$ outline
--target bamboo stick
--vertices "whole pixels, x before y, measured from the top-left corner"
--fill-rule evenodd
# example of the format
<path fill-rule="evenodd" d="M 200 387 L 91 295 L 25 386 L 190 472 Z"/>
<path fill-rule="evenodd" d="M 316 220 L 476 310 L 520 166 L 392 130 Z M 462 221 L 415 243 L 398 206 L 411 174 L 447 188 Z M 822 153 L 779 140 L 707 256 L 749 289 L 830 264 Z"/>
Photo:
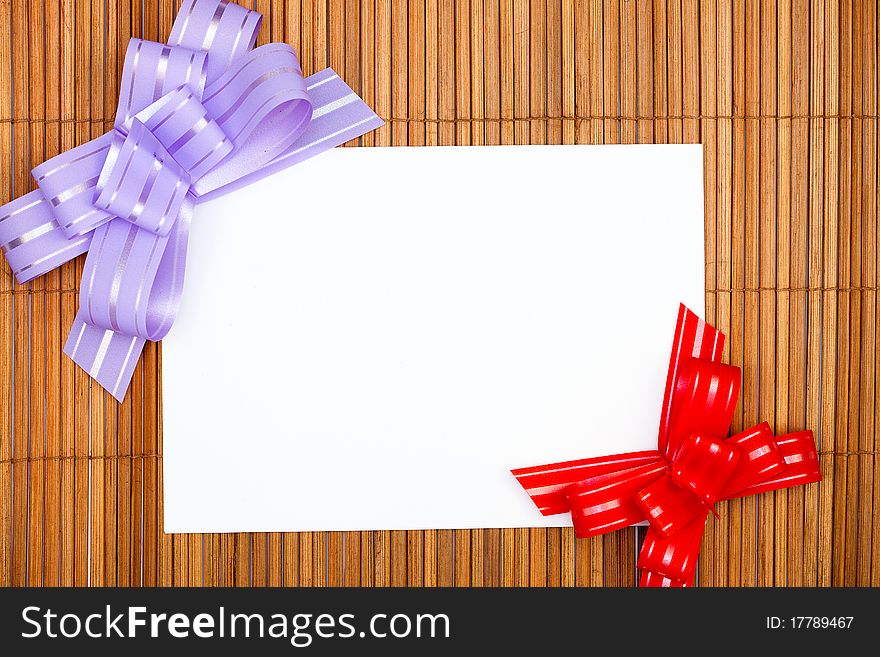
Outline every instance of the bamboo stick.
<path fill-rule="evenodd" d="M 235 533 L 233 547 L 233 585 L 237 587 L 249 587 L 252 583 L 252 535 L 247 533 Z M 178 560 L 185 559 L 184 543 L 181 539 L 186 537 L 177 534 L 174 538 L 175 578 L 176 586 L 183 586 L 188 577 L 187 566 L 186 562 L 178 563 Z M 312 566 L 313 581 L 311 585 L 318 585 L 321 580 L 320 574 L 316 572 L 316 565 L 313 561 Z M 315 549 L 313 554 L 319 551 Z"/>
<path fill-rule="evenodd" d="M 269 43 L 273 36 L 273 29 L 275 29 L 272 12 L 272 0 L 252 0 L 252 8 L 258 12 L 263 16 L 263 21 L 257 35 L 257 39 L 255 45 L 257 47 Z"/>
<path fill-rule="evenodd" d="M 346 63 L 345 38 L 346 24 L 345 20 L 346 12 L 344 0 L 327 0 L 327 21 L 329 33 L 328 37 L 329 60 L 328 65 L 344 79 L 346 79 Z M 264 26 L 261 33 L 266 31 Z"/>
<path fill-rule="evenodd" d="M 432 146 L 439 144 L 439 78 L 439 5 L 438 0 L 426 0 L 424 41 L 425 45 L 425 69 L 424 73 L 425 93 L 425 145 Z M 487 21 L 486 29 L 491 31 L 490 21 Z"/>
<path fill-rule="evenodd" d="M 361 586 L 361 544 L 360 539 L 362 535 L 358 532 L 346 532 L 344 538 L 344 563 L 343 580 L 341 585 L 346 586 Z"/>
<path fill-rule="evenodd" d="M 861 214 L 863 121 L 857 120 L 852 123 L 850 201 L 850 229 L 853 242 L 850 251 L 850 269 L 853 289 L 850 301 L 850 314 L 849 411 L 847 431 L 848 441 L 846 454 L 858 452 L 861 442 L 859 418 L 862 400 L 859 382 L 862 343 L 861 332 L 862 327 L 861 312 L 862 295 L 859 290 L 863 284 L 862 267 L 862 250 L 857 242 L 862 236 L 862 219 Z M 858 528 L 859 459 L 847 455 L 846 527 L 844 541 L 844 564 L 841 584 L 849 586 L 858 585 Z M 863 80 L 862 55 L 862 15 L 863 3 L 853 2 L 851 15 L 852 109 L 854 115 L 861 116 L 863 111 L 861 85 Z"/>
<path fill-rule="evenodd" d="M 716 289 L 729 290 L 731 286 L 731 268 L 732 252 L 737 246 L 734 227 L 738 223 L 732 209 L 733 181 L 732 162 L 734 158 L 731 152 L 733 123 L 730 118 L 720 118 L 715 122 L 716 192 L 714 222 L 707 212 L 707 252 L 711 233 L 715 248 L 714 268 L 707 262 L 707 290 Z M 733 49 L 734 37 L 731 33 L 733 18 L 730 6 L 720 2 L 717 9 L 716 26 L 717 41 L 716 54 L 715 108 L 718 115 L 728 117 L 733 113 L 734 73 Z M 730 525 L 728 512 L 731 504 L 723 502 L 716 506 L 721 518 L 710 517 L 707 523 L 703 555 L 701 559 L 700 582 L 706 585 L 726 585 L 730 558 L 728 550 Z M 730 294 L 707 294 L 706 317 L 726 335 L 732 335 L 731 303 Z M 739 528 L 739 516 L 734 516 L 734 527 Z"/>
<path fill-rule="evenodd" d="M 0 586 L 8 587 L 13 585 L 12 564 L 15 545 L 13 540 L 14 506 L 13 472 L 14 400 L 13 390 L 14 370 L 14 352 L 13 343 L 15 308 L 14 281 L 10 267 L 5 262 L 0 270 L 0 338 L 0 432 L 3 436 L 0 440 Z M 15 116 L 13 93 L 13 72 L 10 66 L 2 66 L 0 70 L 0 118 L 5 120 L 0 125 L 0 150 L 4 155 L 4 164 L 0 169 L 0 202 L 10 202 L 15 194 L 13 173 L 16 167 L 13 149 L 13 125 L 12 120 Z M 12 61 L 12 15 L 10 10 L 0 12 L 0 60 Z"/>
<path fill-rule="evenodd" d="M 28 469 L 28 527 L 27 542 L 28 564 L 27 583 L 37 587 L 43 583 L 45 515 L 45 472 L 46 436 L 44 399 L 46 395 L 46 366 L 45 359 L 46 329 L 46 299 L 47 277 L 43 276 L 31 282 L 30 307 L 29 365 L 28 454 L 32 460 Z M 44 47 L 45 31 L 44 5 L 30 0 L 25 7 L 18 8 L 26 15 L 27 31 L 18 42 L 27 41 L 28 71 L 28 115 L 36 120 L 29 125 L 29 155 L 32 167 L 45 159 L 45 116 L 46 76 Z M 31 189 L 34 185 L 32 177 L 28 176 L 26 182 Z"/>
<path fill-rule="evenodd" d="M 791 338 L 790 311 L 791 302 L 789 289 L 791 285 L 790 270 L 791 226 L 792 212 L 792 121 L 788 118 L 777 121 L 776 159 L 776 235 L 775 242 L 776 284 L 779 289 L 776 294 L 775 387 L 775 432 L 783 433 L 800 429 L 798 419 L 789 417 L 790 376 L 789 367 Z M 779 116 L 790 117 L 792 113 L 792 59 L 788 52 L 778 58 L 777 83 L 777 112 Z M 792 36 L 792 13 L 790 0 L 778 4 L 777 21 L 777 44 L 790 43 Z M 797 585 L 795 561 L 790 561 L 787 573 L 777 572 L 777 577 L 793 585 Z M 787 492 L 775 495 L 777 508 L 790 512 L 793 506 Z M 780 533 L 789 531 L 781 513 L 776 520 L 776 541 L 785 544 L 785 537 Z"/>
<path fill-rule="evenodd" d="M 838 285 L 847 289 L 851 286 L 852 278 L 850 266 L 850 204 L 852 112 L 851 43 L 850 27 L 851 9 L 848 2 L 841 2 L 840 7 L 840 32 L 839 57 L 840 63 L 839 108 L 842 117 L 839 136 L 838 215 Z M 837 292 L 836 366 L 835 377 L 835 428 L 834 451 L 845 454 L 848 448 L 849 358 L 849 324 L 850 292 Z M 834 458 L 832 543 L 837 549 L 832 549 L 829 571 L 826 575 L 828 584 L 833 585 L 842 582 L 845 559 L 844 545 L 846 532 L 846 499 L 849 458 Z"/>
<path fill-rule="evenodd" d="M 220 537 L 220 585 L 226 587 L 233 586 L 235 582 L 235 544 L 236 536 L 233 534 L 222 534 Z"/>
<path fill-rule="evenodd" d="M 880 66 L 877 61 L 878 54 L 876 48 L 872 53 L 871 67 L 874 74 L 865 81 L 870 86 L 869 103 L 871 117 L 868 121 L 870 130 L 873 134 L 872 159 L 875 175 L 871 183 L 875 192 L 869 201 L 874 226 L 874 234 L 876 238 L 880 216 L 877 206 L 880 202 L 880 179 L 876 173 L 877 151 L 880 147 L 880 131 L 877 124 L 878 98 L 880 91 Z M 875 386 L 873 433 L 873 440 L 867 440 L 866 444 L 873 452 L 873 460 L 865 466 L 873 470 L 873 487 L 872 498 L 876 510 L 876 501 L 880 495 L 880 434 L 880 404 L 877 403 Z M 880 522 L 875 511 L 872 521 L 871 532 L 874 549 L 870 556 L 870 586 L 880 586 L 880 558 L 877 554 L 877 548 L 880 544 Z M 876 321 L 873 327 L 868 328 L 874 332 L 874 345 L 875 361 L 873 365 L 875 372 L 880 370 L 880 350 L 877 343 L 880 335 L 880 316 L 876 311 L 878 301 L 876 284 L 877 270 L 876 262 L 878 254 L 876 247 L 872 254 L 873 260 L 871 274 L 875 282 L 873 294 L 874 298 L 873 307 L 875 311 Z M 868 26 L 872 41 L 875 46 L 878 39 L 877 30 L 880 25 L 880 18 L 876 4 L 872 9 L 873 28 L 870 20 Z M 862 530 L 865 534 L 870 530 L 867 525 Z"/>
<path fill-rule="evenodd" d="M 776 371 L 775 394 L 775 429 L 778 434 L 798 429 L 796 418 L 788 418 L 790 328 L 789 321 L 790 293 L 789 289 L 791 285 L 789 268 L 790 250 L 790 233 L 792 206 L 792 97 L 792 58 L 788 52 L 778 57 L 776 81 L 777 113 L 779 117 L 777 122 L 776 159 L 776 187 L 775 200 L 777 217 L 775 247 L 776 273 L 776 320 L 775 367 Z M 791 0 L 779 2 L 776 14 L 777 24 L 777 49 L 792 40 L 792 21 Z M 789 572 L 787 576 L 790 580 L 793 574 Z"/>
<path fill-rule="evenodd" d="M 566 114 L 563 108 L 565 92 L 563 88 L 563 63 L 574 61 L 574 52 L 568 53 L 563 60 L 563 31 L 569 30 L 571 26 L 569 17 L 563 14 L 562 0 L 546 0 L 545 19 L 545 49 L 544 53 L 546 77 L 545 94 L 545 114 L 549 117 L 546 128 L 546 144 L 563 144 L 563 120 L 558 118 Z M 482 89 L 478 91 L 475 85 L 474 90 L 474 104 L 480 103 L 479 99 L 482 95 Z M 573 94 L 573 85 L 565 87 L 572 90 L 567 95 Z M 568 112 L 569 116 L 573 111 L 572 107 Z"/>
<path fill-rule="evenodd" d="M 636 42 L 635 46 L 636 64 L 636 73 L 635 80 L 637 92 L 635 106 L 637 116 L 638 116 L 636 142 L 646 144 L 655 142 L 654 127 L 655 105 L 661 95 L 654 87 L 654 44 L 654 35 L 655 21 L 653 0 L 639 0 L 636 4 Z M 662 67 L 665 73 L 665 48 Z"/>
<path fill-rule="evenodd" d="M 683 103 L 684 65 L 684 33 L 682 0 L 667 0 L 666 49 L 667 47 L 667 111 L 671 117 L 668 129 L 670 143 L 684 143 L 683 121 L 682 116 L 684 112 Z"/>
<path fill-rule="evenodd" d="M 31 300 L 29 295 L 13 298 L 14 309 L 13 348 L 14 385 L 12 447 L 13 459 L 21 459 L 13 464 L 12 475 L 12 507 L 13 511 L 12 534 L 12 569 L 11 582 L 13 586 L 27 585 L 28 475 L 28 446 L 29 440 L 28 411 L 29 341 L 30 334 L 28 312 Z M 25 2 L 19 0 L 11 5 L 13 42 L 22 45 L 14 49 L 12 54 L 13 100 L 13 118 L 24 119 L 28 116 L 27 85 L 28 76 L 27 15 Z M 30 163 L 26 157 L 18 157 L 14 163 L 13 195 L 17 197 L 27 192 L 29 185 L 28 167 Z M 15 123 L 13 127 L 13 147 L 17 153 L 27 153 L 29 137 L 27 123 Z M 14 290 L 26 289 L 17 283 Z"/>
<path fill-rule="evenodd" d="M 804 426 L 820 430 L 822 364 L 821 359 L 823 328 L 822 287 L 823 279 L 822 268 L 823 262 L 824 202 L 823 193 L 826 120 L 822 115 L 825 105 L 825 89 L 824 70 L 825 48 L 824 2 L 812 2 L 810 14 L 811 33 L 810 38 L 810 111 L 809 132 L 810 146 L 808 251 L 806 255 L 807 269 L 806 279 L 811 289 L 807 294 L 807 312 L 808 334 L 805 338 L 808 356 L 806 370 L 807 392 L 804 408 Z M 812 485 L 789 491 L 788 498 L 793 501 L 791 529 L 793 548 L 789 558 L 797 559 L 792 568 L 797 574 L 797 581 L 791 583 L 801 585 L 805 580 L 804 571 L 808 563 L 816 563 L 817 548 L 819 505 L 818 486 Z"/>
<path fill-rule="evenodd" d="M 327 8 L 327 2 L 313 1 L 312 18 L 312 25 L 313 63 L 315 71 L 319 71 L 329 66 L 328 53 L 328 44 L 327 40 L 329 32 Z"/>
<path fill-rule="evenodd" d="M 60 356 L 61 404 L 60 449 L 65 460 L 60 463 L 61 495 L 60 541 L 61 547 L 59 584 L 67 586 L 73 585 L 75 581 L 77 536 L 75 464 L 71 459 L 74 455 L 74 438 L 79 415 L 75 366 L 64 356 Z M 74 72 L 75 61 L 72 32 L 65 27 L 73 23 L 73 3 L 69 0 L 65 0 L 58 5 L 59 15 L 59 36 L 57 44 L 59 63 L 59 80 L 60 152 L 75 146 L 75 130 L 72 121 L 76 114 Z M 76 308 L 77 298 L 73 290 L 77 280 L 75 263 L 67 263 L 59 269 L 59 288 L 69 291 L 61 294 L 60 322 L 61 340 L 65 339 L 68 328 L 72 323 Z"/>
<path fill-rule="evenodd" d="M 285 2 L 283 5 L 283 35 L 280 39 L 292 47 L 296 53 L 299 60 L 302 63 L 301 27 L 303 22 L 302 13 L 303 9 L 300 2 Z M 363 4 L 367 4 L 370 0 L 363 0 Z"/>
<path fill-rule="evenodd" d="M 761 72 L 759 129 L 760 133 L 759 228 L 759 268 L 758 279 L 761 290 L 754 301 L 759 305 L 759 399 L 758 416 L 760 421 L 767 421 L 777 432 L 776 403 L 776 365 L 777 296 L 773 289 L 777 284 L 777 265 L 776 254 L 777 232 L 776 198 L 777 194 L 777 120 L 773 117 L 778 114 L 777 85 L 777 13 L 776 0 L 762 0 L 760 7 L 760 68 Z M 786 492 L 766 496 L 760 510 L 759 524 L 767 530 L 760 534 L 764 542 L 763 559 L 769 559 L 764 570 L 766 584 L 785 585 L 787 577 L 787 541 L 796 537 L 787 537 Z M 797 561 L 802 561 L 802 556 L 793 555 Z"/>
<path fill-rule="evenodd" d="M 668 107 L 669 49 L 666 45 L 675 38 L 667 33 L 669 20 L 668 15 L 670 9 L 667 5 L 667 0 L 653 0 L 652 18 L 653 22 L 651 27 L 653 36 L 652 51 L 653 60 L 651 64 L 653 75 L 653 121 L 654 143 L 669 143 Z"/>
<path fill-rule="evenodd" d="M 299 534 L 291 533 L 283 533 L 283 564 L 282 585 L 286 587 L 300 586 L 300 579 L 299 566 L 300 562 L 299 547 Z"/>
<path fill-rule="evenodd" d="M 130 498 L 129 505 L 130 511 L 128 552 L 130 556 L 128 565 L 127 582 L 128 586 L 137 586 L 142 584 L 144 555 L 143 550 L 145 543 L 143 528 L 144 524 L 145 491 L 144 484 L 145 450 L 143 415 L 141 411 L 144 407 L 144 363 L 142 358 L 135 369 L 130 387 L 132 412 L 131 417 L 130 478 Z"/>
<path fill-rule="evenodd" d="M 788 301 L 788 390 L 801 391 L 806 383 L 806 351 L 802 346 L 806 340 L 806 296 L 802 290 L 806 282 L 806 218 L 808 211 L 808 174 L 806 166 L 809 146 L 809 124 L 801 119 L 791 120 L 790 216 L 780 237 L 786 237 L 788 247 L 779 255 L 787 261 L 787 284 L 798 290 L 785 295 Z M 794 39 L 792 71 L 800 70 L 807 65 L 809 37 L 803 5 L 793 2 L 791 6 L 791 31 Z M 802 76 L 793 74 L 791 101 L 793 115 L 803 116 L 809 109 L 809 81 Z M 786 394 L 785 404 L 786 427 L 791 430 L 803 427 L 805 420 L 805 406 L 800 394 Z M 803 491 L 792 490 L 776 496 L 778 500 L 787 499 L 789 521 L 797 527 L 803 515 Z M 796 561 L 792 563 L 787 575 L 792 585 L 799 585 L 802 579 L 797 573 L 798 564 L 803 562 L 803 541 L 792 536 L 792 549 L 797 552 Z M 798 531 L 789 524 L 787 532 Z"/>
<path fill-rule="evenodd" d="M 759 297 L 755 291 L 759 286 L 759 252 L 758 245 L 760 221 L 760 125 L 757 119 L 761 110 L 760 67 L 760 23 L 759 3 L 755 0 L 747 0 L 745 11 L 745 108 L 747 119 L 745 123 L 745 167 L 744 208 L 745 212 L 744 253 L 744 286 L 747 290 L 744 295 L 743 334 L 744 338 L 741 393 L 744 427 L 752 426 L 761 420 L 759 403 L 760 360 Z M 762 498 L 750 497 L 743 500 L 743 585 L 768 585 L 767 566 L 772 578 L 772 530 L 768 538 L 768 528 L 760 525 L 768 495 Z"/>
<path fill-rule="evenodd" d="M 473 119 L 471 126 L 471 144 L 476 145 L 486 144 L 486 100 L 484 74 L 484 33 L 483 27 L 484 0 L 471 0 L 469 21 L 470 43 L 470 115 Z M 413 53 L 419 51 L 418 47 L 410 48 L 410 58 L 414 65 L 419 63 L 418 55 L 413 59 Z M 418 112 L 417 106 L 411 108 L 411 112 Z"/>
<path fill-rule="evenodd" d="M 805 560 L 804 569 L 804 584 L 811 586 L 829 586 L 831 581 L 831 573 L 834 518 L 833 504 L 837 485 L 835 459 L 828 451 L 834 450 L 837 443 L 835 410 L 837 378 L 837 312 L 840 293 L 830 288 L 839 286 L 839 216 L 838 179 L 840 168 L 840 119 L 835 118 L 839 111 L 840 85 L 839 31 L 839 2 L 828 0 L 825 10 L 826 43 L 825 56 L 825 112 L 829 117 L 825 134 L 824 216 L 825 220 L 823 278 L 823 304 L 822 337 L 823 349 L 821 395 L 821 420 L 817 437 L 820 453 L 820 465 L 824 480 L 819 486 L 819 501 L 820 511 L 817 552 L 815 565 Z"/>
<path fill-rule="evenodd" d="M 91 582 L 90 564 L 88 554 L 90 537 L 89 490 L 91 474 L 89 464 L 83 459 L 89 455 L 88 428 L 91 422 L 88 399 L 91 393 L 89 379 L 85 372 L 74 366 L 74 384 L 77 410 L 75 430 L 72 437 L 74 455 L 76 459 L 74 471 L 75 498 L 74 517 L 76 534 L 73 549 L 76 556 L 74 579 L 74 584 L 81 587 Z M 90 119 L 89 54 L 90 9 L 81 4 L 71 3 L 68 25 L 73 24 L 77 27 L 64 44 L 74 56 L 73 96 L 75 116 L 82 119 Z M 89 120 L 83 120 L 74 124 L 71 146 L 86 142 L 91 136 Z M 72 278 L 76 281 L 81 280 L 83 260 L 82 256 L 72 264 Z M 94 555 L 91 563 L 98 563 L 98 555 Z"/>
<path fill-rule="evenodd" d="M 309 75 L 318 71 L 313 61 L 313 19 L 312 15 L 313 9 L 313 3 L 306 0 L 298 3 L 300 10 L 300 23 L 294 27 L 299 31 L 299 56 L 302 69 L 305 75 Z"/>
<path fill-rule="evenodd" d="M 45 361 L 45 424 L 46 464 L 43 584 L 47 586 L 59 586 L 62 581 L 62 487 L 62 391 L 61 343 L 62 284 L 61 271 L 57 269 L 47 274 Z M 60 57 L 61 35 L 61 8 L 59 3 L 52 3 L 45 6 L 45 44 L 44 48 L 45 66 L 45 159 L 51 158 L 61 152 L 61 61 Z"/>
<path fill-rule="evenodd" d="M 314 543 L 313 552 L 313 578 L 314 586 L 324 587 L 329 585 L 329 532 L 315 532 L 313 536 Z"/>
<path fill-rule="evenodd" d="M 581 43 L 585 41 L 589 44 L 589 48 L 578 61 L 578 78 L 585 81 L 586 90 L 580 89 L 579 98 L 585 100 L 577 105 L 579 113 L 591 116 L 588 125 L 588 131 L 580 129 L 578 135 L 578 143 L 600 144 L 604 142 L 605 132 L 605 121 L 601 118 L 604 114 L 605 102 L 605 53 L 606 47 L 603 0 L 590 0 L 587 9 L 579 5 L 578 19 L 578 37 Z M 579 53 L 585 49 L 578 48 Z"/>
<path fill-rule="evenodd" d="M 332 531 L 326 533 L 327 549 L 327 553 L 326 557 L 327 563 L 327 585 L 337 587 L 342 586 L 344 579 L 344 555 L 345 551 L 344 534 L 338 531 Z"/>
<path fill-rule="evenodd" d="M 618 559 L 620 564 L 619 571 L 619 579 L 618 586 L 623 587 L 631 587 L 635 586 L 637 581 L 635 563 L 636 549 L 636 545 L 640 543 L 637 539 L 637 532 L 642 528 L 630 527 L 622 531 L 619 552 L 612 557 Z"/>
<path fill-rule="evenodd" d="M 637 140 L 638 91 L 637 48 L 637 3 L 624 1 L 620 3 L 619 24 L 619 66 L 620 70 L 619 87 L 620 104 L 619 111 L 622 118 L 620 122 L 620 143 L 627 144 L 634 144 Z"/>
<path fill-rule="evenodd" d="M 578 23 L 587 20 L 587 2 L 574 0 L 561 0 L 561 21 L 559 43 L 559 71 L 561 87 L 560 96 L 560 111 L 565 116 L 578 116 L 577 102 L 579 89 L 581 94 L 585 93 L 588 82 L 587 74 L 590 66 L 584 62 L 591 44 L 587 39 L 587 30 L 582 30 L 584 41 L 578 42 Z M 585 123 L 584 128 L 588 130 L 590 125 L 576 119 L 566 119 L 561 122 L 561 144 L 576 144 L 581 123 Z M 487 44 L 486 57 L 490 57 L 494 49 Z M 589 107 L 589 98 L 587 97 L 587 107 Z"/>
<path fill-rule="evenodd" d="M 299 586 L 308 587 L 315 586 L 314 560 L 313 555 L 315 541 L 313 532 L 303 532 L 299 534 L 299 562 L 298 566 L 299 572 Z"/>
<path fill-rule="evenodd" d="M 164 528 L 160 526 L 158 530 L 157 581 L 157 586 L 172 586 L 174 582 L 174 543 L 172 535 L 164 532 Z M 161 342 L 156 347 L 156 393 L 155 402 L 156 440 L 158 453 L 162 453 L 163 444 L 162 421 L 162 389 Z M 224 556 L 224 572 L 225 576 L 224 585 L 230 587 L 233 583 L 233 570 L 232 566 L 233 554 L 232 544 L 234 537 L 230 535 L 227 539 L 225 554 L 221 546 L 221 552 Z M 161 472 L 161 468 L 159 468 L 157 499 L 159 510 L 159 524 L 164 523 L 163 516 L 163 505 L 164 493 Z"/>
<path fill-rule="evenodd" d="M 858 500 L 858 537 L 856 582 L 860 587 L 872 584 L 871 563 L 878 546 L 873 543 L 872 519 L 874 515 L 874 451 L 876 437 L 875 416 L 876 394 L 875 370 L 877 359 L 876 338 L 877 316 L 877 118 L 877 3 L 863 3 L 860 31 L 862 43 L 861 111 L 862 115 L 861 173 L 861 223 L 862 231 L 860 240 L 863 290 L 859 292 L 861 299 L 861 360 L 859 365 L 860 377 L 859 449 L 858 466 L 859 477 Z M 821 226 L 815 228 L 821 237 Z M 820 214 L 816 219 L 817 225 L 821 219 Z M 814 342 L 822 340 L 819 334 Z"/>

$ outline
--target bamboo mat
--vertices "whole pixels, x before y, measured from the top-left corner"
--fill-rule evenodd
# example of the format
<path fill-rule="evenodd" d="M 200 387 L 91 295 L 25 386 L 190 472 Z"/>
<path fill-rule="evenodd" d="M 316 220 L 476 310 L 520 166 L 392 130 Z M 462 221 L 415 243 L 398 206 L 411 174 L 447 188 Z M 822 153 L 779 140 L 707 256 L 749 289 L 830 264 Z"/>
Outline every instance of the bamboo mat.
<path fill-rule="evenodd" d="M 880 485 L 877 280 L 878 21 L 876 0 L 409 0 L 256 1 L 265 18 L 258 42 L 287 41 L 299 52 L 306 74 L 331 65 L 388 123 L 359 141 L 361 146 L 384 145 L 703 142 L 705 157 L 707 319 L 728 334 L 726 360 L 743 368 L 743 388 L 734 430 L 766 419 L 779 432 L 811 427 L 817 434 L 825 480 L 820 484 L 722 503 L 706 532 L 697 578 L 704 585 L 880 585 Z M 633 585 L 640 531 L 632 528 L 592 540 L 575 540 L 571 530 L 541 529 L 170 536 L 162 533 L 160 346 L 148 343 L 125 402 L 119 405 L 60 352 L 76 308 L 82 258 L 25 286 L 15 285 L 5 260 L 0 271 L 0 585 L 471 585 Z M 126 42 L 133 36 L 165 41 L 177 8 L 174 0 L 0 0 L 0 203 L 32 189 L 31 166 L 111 128 Z"/>

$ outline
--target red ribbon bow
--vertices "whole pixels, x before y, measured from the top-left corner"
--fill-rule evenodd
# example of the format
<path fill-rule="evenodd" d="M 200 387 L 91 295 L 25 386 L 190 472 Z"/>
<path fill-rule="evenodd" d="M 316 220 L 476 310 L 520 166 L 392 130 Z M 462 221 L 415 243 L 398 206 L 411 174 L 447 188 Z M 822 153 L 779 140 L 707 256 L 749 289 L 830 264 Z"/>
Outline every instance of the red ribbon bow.
<path fill-rule="evenodd" d="M 705 522 L 715 502 L 821 480 L 817 451 L 811 430 L 775 437 L 766 421 L 725 440 L 732 418 L 740 386 L 740 368 L 720 363 L 725 336 L 681 304 L 679 310 L 662 409 L 657 450 L 627 453 L 518 469 L 511 471 L 544 516 L 570 511 L 578 538 L 600 535 L 647 520 L 650 524 L 638 561 L 641 586 L 687 586 L 692 585 Z"/>

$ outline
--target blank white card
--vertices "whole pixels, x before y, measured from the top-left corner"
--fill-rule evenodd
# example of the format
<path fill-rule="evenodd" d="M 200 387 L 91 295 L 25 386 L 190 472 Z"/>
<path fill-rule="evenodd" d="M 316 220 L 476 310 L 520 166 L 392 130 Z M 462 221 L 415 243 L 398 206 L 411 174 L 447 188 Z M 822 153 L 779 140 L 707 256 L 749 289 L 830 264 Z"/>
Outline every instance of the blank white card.
<path fill-rule="evenodd" d="M 704 286 L 702 147 L 641 144 L 637 146 L 529 146 L 336 149 L 227 196 L 200 204 L 194 216 L 182 308 L 163 348 L 164 512 L 166 532 L 292 531 L 557 526 L 571 523 L 564 515 L 543 519 L 508 471 L 512 468 L 654 447 L 674 325 L 680 301 L 702 315 Z"/>

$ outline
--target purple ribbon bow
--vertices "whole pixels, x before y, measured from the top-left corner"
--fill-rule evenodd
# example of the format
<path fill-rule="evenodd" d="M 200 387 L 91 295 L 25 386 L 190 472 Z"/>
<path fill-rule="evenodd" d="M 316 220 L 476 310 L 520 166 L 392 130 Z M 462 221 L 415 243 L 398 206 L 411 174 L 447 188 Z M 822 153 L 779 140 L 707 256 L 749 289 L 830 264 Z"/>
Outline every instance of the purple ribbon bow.
<path fill-rule="evenodd" d="M 24 283 L 88 251 L 81 284 L 79 310 L 63 351 L 121 402 L 145 341 L 163 339 L 174 321 L 182 290 L 189 225 L 194 205 L 264 177 L 381 126 L 383 122 L 330 68 L 304 79 L 294 51 L 286 44 L 274 43 L 253 49 L 262 15 L 223 0 L 183 0 L 167 45 L 132 38 L 126 53 L 114 130 L 53 158 L 32 170 L 39 188 L 0 208 L 0 246 L 20 283 Z"/>

